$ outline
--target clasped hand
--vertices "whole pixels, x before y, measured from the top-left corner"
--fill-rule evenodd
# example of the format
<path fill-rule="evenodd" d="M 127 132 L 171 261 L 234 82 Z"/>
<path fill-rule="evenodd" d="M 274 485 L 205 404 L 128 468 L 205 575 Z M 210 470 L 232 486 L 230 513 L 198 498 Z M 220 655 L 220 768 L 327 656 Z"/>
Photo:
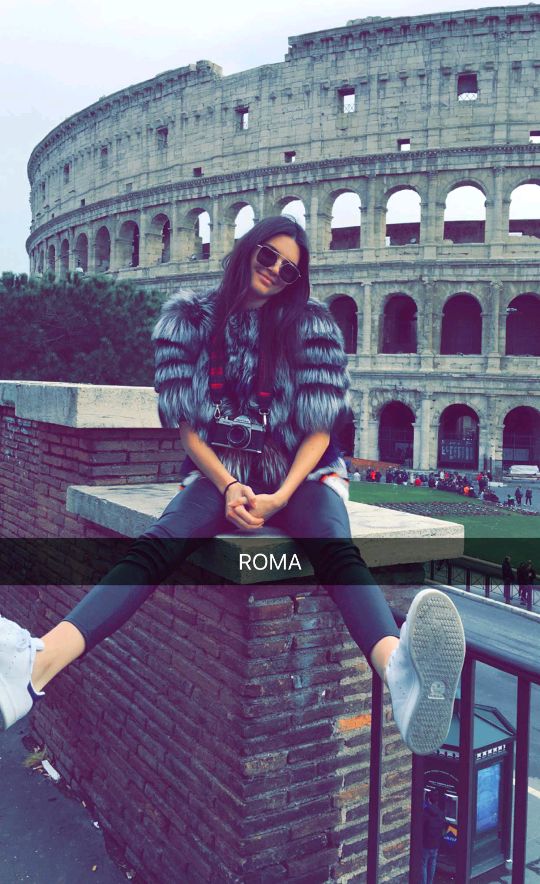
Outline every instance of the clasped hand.
<path fill-rule="evenodd" d="M 244 530 L 252 530 L 262 527 L 271 516 L 285 506 L 285 502 L 281 500 L 277 494 L 255 494 L 250 486 L 239 483 L 232 484 L 226 494 L 226 501 L 225 514 L 227 519 Z"/>

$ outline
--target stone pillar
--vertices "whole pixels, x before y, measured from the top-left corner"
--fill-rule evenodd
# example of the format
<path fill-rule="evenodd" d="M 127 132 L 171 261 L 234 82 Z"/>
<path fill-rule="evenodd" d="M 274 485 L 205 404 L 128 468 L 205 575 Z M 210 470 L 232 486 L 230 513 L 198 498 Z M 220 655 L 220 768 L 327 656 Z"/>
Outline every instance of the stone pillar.
<path fill-rule="evenodd" d="M 488 397 L 486 411 L 487 416 L 486 427 L 488 465 L 491 469 L 494 480 L 501 480 L 503 472 L 503 423 L 499 420 L 498 409 L 498 398 L 494 397 Z"/>
<path fill-rule="evenodd" d="M 486 219 L 485 242 L 489 245 L 499 245 L 508 241 L 508 223 L 509 201 L 505 200 L 503 196 L 505 171 L 504 167 L 495 167 L 492 171 L 492 197 L 486 200 Z"/>
<path fill-rule="evenodd" d="M 372 348 L 372 320 L 371 299 L 372 287 L 370 282 L 362 283 L 361 304 L 358 315 L 358 322 L 359 326 L 358 330 L 357 349 L 358 357 L 360 360 L 359 365 L 363 367 L 367 367 L 371 364 Z"/>
<path fill-rule="evenodd" d="M 176 217 L 174 243 L 171 243 L 171 259 L 180 262 L 189 261 L 191 257 L 195 252 L 195 238 L 194 229 L 195 219 L 187 216 L 185 204 L 179 203 L 176 209 Z"/>
<path fill-rule="evenodd" d="M 434 343 L 433 325 L 434 321 L 433 298 L 435 281 L 432 277 L 422 276 L 420 280 L 419 293 L 423 288 L 423 292 L 420 297 L 421 304 L 419 306 L 416 298 L 418 308 L 417 331 L 418 339 L 418 352 L 421 358 L 421 367 L 423 371 L 430 371 L 433 369 Z M 437 353 L 439 349 L 437 346 Z"/>
<path fill-rule="evenodd" d="M 215 219 L 211 225 L 211 236 L 210 251 L 211 259 L 221 261 L 225 256 L 231 252 L 235 241 L 234 237 L 235 227 L 234 219 L 226 214 L 225 205 L 225 201 L 217 196 L 212 202 L 212 208 L 211 217 Z"/>
<path fill-rule="evenodd" d="M 378 433 L 379 427 L 379 420 L 372 417 L 370 408 L 368 411 L 368 447 L 367 458 L 370 460 L 378 460 L 379 458 Z"/>
<path fill-rule="evenodd" d="M 362 390 L 362 401 L 360 413 L 360 419 L 358 425 L 360 428 L 360 435 L 358 447 L 358 457 L 364 458 L 366 461 L 369 456 L 369 390 Z"/>
<path fill-rule="evenodd" d="M 162 246 L 162 239 L 161 230 L 157 231 L 152 224 L 152 218 L 157 214 L 154 208 L 153 210 L 141 212 L 140 220 L 139 259 L 139 266 L 144 267 L 154 267 L 161 262 Z M 163 213 L 170 215 L 165 208 Z"/>
<path fill-rule="evenodd" d="M 266 187 L 263 182 L 258 188 L 253 202 L 254 216 L 255 225 L 267 215 L 267 211 Z"/>
<path fill-rule="evenodd" d="M 385 235 L 386 207 L 383 203 L 383 196 L 381 190 L 382 186 L 373 176 L 367 179 L 366 195 L 366 204 L 362 205 L 361 216 L 361 246 L 363 250 L 383 248 L 385 243 L 384 237 Z"/>
<path fill-rule="evenodd" d="M 502 286 L 500 282 L 490 282 L 490 288 L 489 301 L 490 309 L 483 314 L 483 342 L 485 341 L 485 349 L 483 343 L 482 352 L 487 354 L 487 368 L 489 372 L 500 371 L 500 336 L 499 332 L 500 316 L 500 297 L 502 290 Z"/>
<path fill-rule="evenodd" d="M 430 397 L 424 397 L 421 402 L 420 415 L 420 434 L 418 464 L 418 468 L 425 471 L 429 470 L 432 465 L 435 466 L 435 458 L 433 458 L 433 465 L 431 454 L 431 431 L 432 403 Z"/>
<path fill-rule="evenodd" d="M 434 171 L 427 172 L 427 198 L 421 206 L 421 229 L 420 242 L 422 246 L 430 245 L 432 246 L 442 242 L 443 221 L 444 211 L 444 203 L 441 210 L 441 205 L 438 199 L 438 174 Z"/>
<path fill-rule="evenodd" d="M 86 232 L 88 243 L 88 261 L 87 274 L 95 274 L 97 271 L 97 266 L 95 250 L 96 231 L 100 228 L 92 224 L 87 228 Z"/>
<path fill-rule="evenodd" d="M 413 425 L 413 459 L 412 468 L 418 471 L 421 467 L 420 451 L 421 447 L 421 429 L 418 420 L 417 418 Z"/>
<path fill-rule="evenodd" d="M 119 269 L 118 245 L 117 241 L 119 224 L 117 219 L 113 218 L 108 222 L 108 226 L 110 237 L 110 262 L 109 271 L 115 271 Z"/>
<path fill-rule="evenodd" d="M 492 463 L 494 454 L 492 438 L 493 436 L 493 425 L 491 419 L 491 409 L 488 401 L 486 401 L 483 415 L 480 420 L 479 435 L 478 466 L 480 470 L 489 469 L 490 465 L 490 457 Z"/>
<path fill-rule="evenodd" d="M 317 185 L 313 184 L 311 190 L 309 207 L 306 206 L 306 225 L 310 246 L 313 253 L 320 251 L 319 244 L 319 230 L 318 207 L 319 206 Z"/>
<path fill-rule="evenodd" d="M 315 224 L 317 233 L 316 234 L 316 251 L 324 255 L 330 251 L 331 235 L 331 212 L 324 211 L 319 208 L 317 215 L 315 216 L 316 220 Z"/>

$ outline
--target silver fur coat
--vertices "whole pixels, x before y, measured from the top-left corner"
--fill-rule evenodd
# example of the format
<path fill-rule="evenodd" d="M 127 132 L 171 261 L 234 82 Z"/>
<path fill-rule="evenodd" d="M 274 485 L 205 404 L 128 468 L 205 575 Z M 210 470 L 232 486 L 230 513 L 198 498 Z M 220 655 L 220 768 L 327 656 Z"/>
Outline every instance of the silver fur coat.
<path fill-rule="evenodd" d="M 273 397 L 268 420 L 268 431 L 263 452 L 259 455 L 240 450 L 219 449 L 219 457 L 230 473 L 243 482 L 258 480 L 276 490 L 284 480 L 300 444 L 306 435 L 320 431 L 331 433 L 336 423 L 349 409 L 349 377 L 341 333 L 327 307 L 311 298 L 307 303 L 300 328 L 301 347 L 293 366 L 280 359 L 275 367 Z M 155 388 L 159 395 L 159 415 L 163 427 L 178 427 L 181 421 L 186 421 L 207 442 L 215 408 L 209 392 L 209 353 L 214 311 L 212 293 L 203 295 L 188 291 L 181 291 L 165 303 L 153 333 L 156 363 Z M 256 416 L 258 407 L 256 393 L 260 310 L 246 309 L 230 316 L 225 333 L 225 391 L 222 412 L 232 417 L 244 414 Z M 335 456 L 329 460 L 323 456 L 317 467 L 307 478 L 325 480 L 342 496 L 347 497 L 347 474 L 342 458 Z M 193 470 L 183 481 L 184 485 L 201 474 Z"/>

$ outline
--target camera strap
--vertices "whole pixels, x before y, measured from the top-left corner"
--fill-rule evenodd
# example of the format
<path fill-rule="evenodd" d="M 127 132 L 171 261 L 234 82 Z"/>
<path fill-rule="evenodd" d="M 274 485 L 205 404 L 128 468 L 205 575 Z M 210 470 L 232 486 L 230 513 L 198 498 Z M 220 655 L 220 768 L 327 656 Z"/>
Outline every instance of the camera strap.
<path fill-rule="evenodd" d="M 226 390 L 225 373 L 224 367 L 226 355 L 223 337 L 219 340 L 216 336 L 212 336 L 210 346 L 209 373 L 209 388 L 213 404 L 216 406 L 216 418 L 220 415 L 219 408 Z M 263 423 L 266 427 L 267 417 L 271 406 L 273 395 L 273 380 L 269 376 L 268 365 L 259 349 L 259 355 L 257 373 L 257 399 L 259 407 L 259 412 L 263 418 Z"/>

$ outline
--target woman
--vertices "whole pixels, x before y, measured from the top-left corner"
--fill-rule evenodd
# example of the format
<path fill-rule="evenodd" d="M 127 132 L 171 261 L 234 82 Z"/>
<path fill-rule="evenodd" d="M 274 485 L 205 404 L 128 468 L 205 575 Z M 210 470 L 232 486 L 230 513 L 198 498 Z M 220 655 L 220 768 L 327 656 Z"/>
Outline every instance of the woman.
<path fill-rule="evenodd" d="M 328 589 L 370 665 L 389 685 L 396 724 L 410 749 L 423 755 L 438 747 L 446 738 L 464 653 L 463 629 L 455 608 L 445 595 L 429 589 L 416 596 L 400 636 L 387 604 L 350 537 L 350 527 L 343 498 L 347 496 L 347 474 L 335 437 L 349 410 L 347 362 L 340 333 L 326 307 L 309 298 L 309 254 L 305 233 L 294 220 L 283 216 L 263 220 L 241 238 L 224 264 L 225 272 L 218 290 L 205 296 L 184 292 L 166 302 L 154 333 L 156 348 L 156 383 L 161 421 L 165 427 L 178 427 L 187 455 L 181 475 L 182 489 L 155 524 L 133 544 L 127 556 L 48 634 L 37 640 L 12 621 L 0 620 L 0 708 L 5 728 L 26 713 L 45 685 L 63 668 L 121 626 L 152 592 L 203 540 L 235 527 L 251 533 L 269 523 L 299 540 L 312 563 L 317 580 Z"/>

